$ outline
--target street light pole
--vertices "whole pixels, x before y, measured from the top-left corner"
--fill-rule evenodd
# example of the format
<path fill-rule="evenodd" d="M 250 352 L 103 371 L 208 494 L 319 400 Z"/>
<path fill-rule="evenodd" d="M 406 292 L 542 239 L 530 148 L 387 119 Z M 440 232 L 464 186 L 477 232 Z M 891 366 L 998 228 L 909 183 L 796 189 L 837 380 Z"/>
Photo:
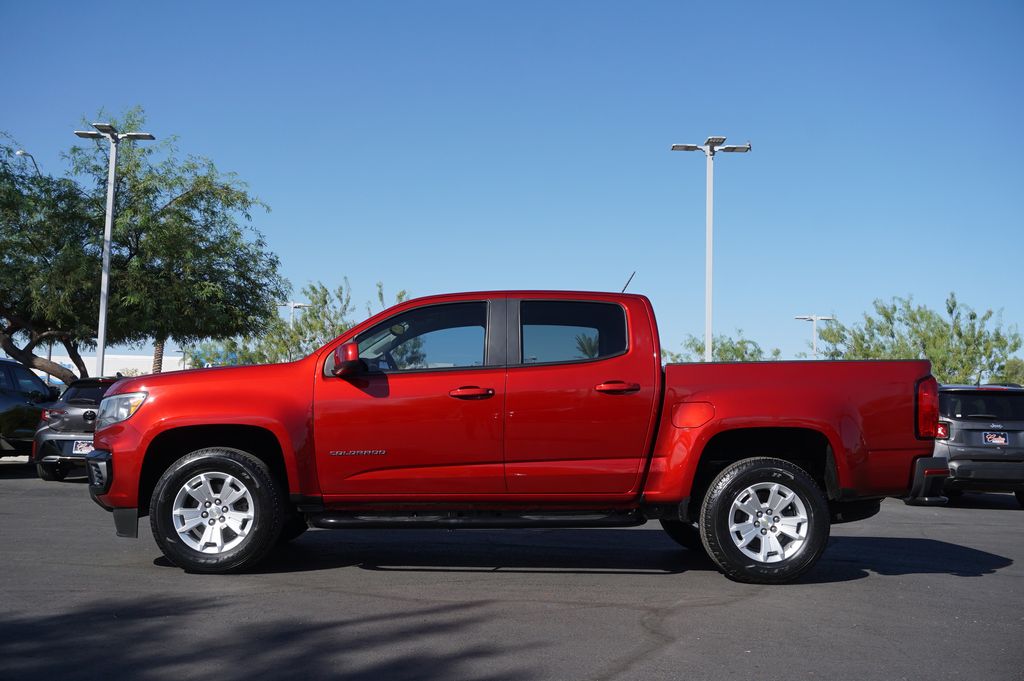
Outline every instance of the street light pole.
<path fill-rule="evenodd" d="M 15 150 L 15 155 L 22 157 L 27 157 L 31 159 L 36 171 L 37 175 L 42 178 L 42 174 L 36 161 L 33 155 L 29 153 L 22 149 Z"/>
<path fill-rule="evenodd" d="M 102 258 L 101 290 L 97 342 L 97 359 L 96 376 L 104 376 L 104 369 L 109 283 L 110 256 L 114 210 L 115 187 L 117 152 L 118 144 L 123 140 L 155 140 L 154 136 L 148 133 L 135 132 L 119 133 L 114 126 L 106 123 L 93 123 L 94 131 L 75 131 L 76 135 L 82 138 L 93 139 L 107 138 L 110 144 L 105 224 Z"/>
<path fill-rule="evenodd" d="M 296 308 L 302 309 L 311 307 L 310 304 L 291 301 L 276 304 L 279 307 L 290 307 L 289 324 L 290 328 L 294 328 L 294 313 Z"/>
<path fill-rule="evenodd" d="M 724 145 L 726 138 L 719 136 L 711 136 L 706 139 L 704 145 L 688 144 L 673 144 L 670 149 L 674 151 L 703 151 L 706 156 L 706 252 L 705 263 L 706 267 L 705 298 L 705 345 L 704 362 L 712 362 L 712 337 L 713 263 L 713 185 L 714 157 L 717 152 L 747 153 L 752 149 L 750 142 L 743 145 Z"/>
<path fill-rule="evenodd" d="M 812 323 L 812 350 L 814 359 L 818 359 L 817 342 L 817 321 L 829 321 L 835 319 L 831 316 L 809 315 L 801 315 L 794 318 L 798 320 L 811 321 Z"/>

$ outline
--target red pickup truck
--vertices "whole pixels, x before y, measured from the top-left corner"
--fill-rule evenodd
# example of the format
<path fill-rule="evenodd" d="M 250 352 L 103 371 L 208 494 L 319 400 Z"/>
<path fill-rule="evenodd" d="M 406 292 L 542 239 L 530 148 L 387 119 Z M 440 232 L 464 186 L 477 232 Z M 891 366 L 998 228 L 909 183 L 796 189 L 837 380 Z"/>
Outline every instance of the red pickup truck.
<path fill-rule="evenodd" d="M 138 517 L 149 514 L 154 537 L 168 560 L 191 572 L 223 572 L 247 568 L 261 559 L 276 543 L 293 539 L 310 526 L 321 528 L 451 528 L 632 526 L 656 518 L 680 545 L 705 551 L 728 577 L 749 583 L 789 582 L 813 566 L 826 546 L 831 524 L 872 516 L 885 496 L 906 496 L 915 483 L 915 496 L 927 503 L 946 472 L 944 463 L 930 459 L 938 416 L 937 386 L 927 361 L 809 362 L 663 365 L 651 302 L 641 295 L 574 292 L 507 291 L 442 295 L 404 302 L 365 321 L 304 359 L 286 364 L 188 371 L 120 380 L 100 404 L 94 453 L 87 458 L 92 497 L 113 514 L 118 536 L 137 536 Z"/>

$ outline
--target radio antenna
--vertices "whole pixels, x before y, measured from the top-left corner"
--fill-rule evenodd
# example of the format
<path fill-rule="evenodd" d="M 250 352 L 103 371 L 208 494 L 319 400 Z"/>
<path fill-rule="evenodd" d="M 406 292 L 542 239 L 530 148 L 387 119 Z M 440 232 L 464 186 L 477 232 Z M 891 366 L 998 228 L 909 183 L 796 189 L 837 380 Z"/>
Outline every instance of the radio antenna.
<path fill-rule="evenodd" d="M 621 292 L 623 293 L 625 292 L 636 273 L 634 270 L 628 279 Z"/>

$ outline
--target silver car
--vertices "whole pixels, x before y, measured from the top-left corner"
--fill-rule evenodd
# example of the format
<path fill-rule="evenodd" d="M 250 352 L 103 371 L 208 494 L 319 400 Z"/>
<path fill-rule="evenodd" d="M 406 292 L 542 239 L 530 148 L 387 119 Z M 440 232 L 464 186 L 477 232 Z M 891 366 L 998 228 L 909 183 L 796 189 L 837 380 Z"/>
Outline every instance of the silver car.
<path fill-rule="evenodd" d="M 38 427 L 35 434 L 30 460 L 36 464 L 39 477 L 44 480 L 62 480 L 74 465 L 84 466 L 85 456 L 93 450 L 93 435 L 99 403 L 106 391 L 116 382 L 117 378 L 90 378 L 72 382 L 57 402 L 43 409 Z"/>

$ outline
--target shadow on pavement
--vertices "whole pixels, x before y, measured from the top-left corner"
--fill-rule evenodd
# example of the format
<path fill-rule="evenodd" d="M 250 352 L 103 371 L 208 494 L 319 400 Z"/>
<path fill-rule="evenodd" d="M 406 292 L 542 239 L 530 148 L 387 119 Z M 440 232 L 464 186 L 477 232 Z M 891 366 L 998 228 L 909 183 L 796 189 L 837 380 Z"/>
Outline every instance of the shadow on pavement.
<path fill-rule="evenodd" d="M 514 681 L 533 677 L 527 669 L 491 674 L 481 673 L 482 660 L 513 652 L 521 660 L 527 657 L 504 642 L 457 644 L 451 642 L 471 640 L 472 629 L 487 622 L 483 603 L 403 606 L 400 611 L 371 617 L 311 621 L 297 613 L 277 616 L 263 611 L 255 622 L 223 599 L 148 598 L 95 602 L 57 614 L 0 613 L 0 677 L 7 679 L 59 679 L 63 681 L 128 678 L 140 680 L 202 678 L 223 681 L 288 678 L 293 679 L 382 680 L 479 678 L 488 681 Z M 345 612 L 344 602 L 336 610 Z"/>
<path fill-rule="evenodd" d="M 799 583 L 823 583 L 854 580 L 866 577 L 872 572 L 888 576 L 923 574 L 945 574 L 962 577 L 980 577 L 1012 565 L 1013 561 L 1003 556 L 943 541 L 919 538 L 834 537 L 817 565 Z"/>
<path fill-rule="evenodd" d="M 469 572 L 502 572 L 614 574 L 654 577 L 717 569 L 704 553 L 684 550 L 658 531 L 618 530 L 566 530 L 391 530 L 313 531 L 278 549 L 252 572 L 256 574 L 293 573 L 354 567 L 366 570 L 436 573 Z M 848 581 L 867 577 L 871 572 L 882 575 L 945 574 L 963 577 L 981 577 L 1013 564 L 1012 559 L 948 542 L 918 538 L 833 537 L 818 565 L 798 582 L 804 584 Z M 160 556 L 153 563 L 166 567 L 174 567 Z"/>
<path fill-rule="evenodd" d="M 968 509 L 999 510 L 1022 510 L 1013 493 L 965 493 L 958 497 L 950 497 L 948 506 L 953 508 Z"/>

